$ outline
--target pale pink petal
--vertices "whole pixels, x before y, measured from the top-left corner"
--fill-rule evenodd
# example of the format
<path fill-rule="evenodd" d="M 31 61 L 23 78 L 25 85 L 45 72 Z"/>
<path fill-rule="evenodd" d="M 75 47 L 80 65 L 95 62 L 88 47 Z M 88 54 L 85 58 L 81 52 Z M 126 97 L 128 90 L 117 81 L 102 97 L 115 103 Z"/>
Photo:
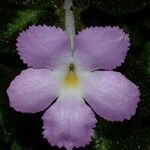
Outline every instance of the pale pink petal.
<path fill-rule="evenodd" d="M 122 62 L 124 62 L 125 57 L 130 45 L 128 35 L 123 32 L 123 30 L 118 27 L 112 27 L 109 26 L 105 27 L 91 27 L 86 29 L 79 33 L 76 37 L 76 44 L 74 56 L 77 64 L 80 65 L 89 70 L 106 69 L 111 70 L 121 65 Z"/>
<path fill-rule="evenodd" d="M 91 141 L 91 137 L 93 136 L 93 129 L 95 126 L 96 120 L 94 114 L 91 109 L 87 106 L 82 98 L 72 95 L 68 95 L 64 97 L 59 97 L 57 101 L 48 109 L 42 118 L 44 122 L 44 126 L 43 127 L 44 131 L 43 134 L 44 136 L 52 146 L 53 146 L 57 145 L 60 149 L 60 147 L 64 147 L 68 150 L 72 150 L 74 146 L 75 147 L 77 148 L 82 146 L 83 147 Z"/>
<path fill-rule="evenodd" d="M 104 119 L 112 121 L 121 121 L 125 119 L 129 119 L 135 114 L 137 106 L 138 101 L 139 103 L 139 98 L 140 94 L 137 86 L 129 80 L 124 77 L 121 73 L 110 71 L 96 71 L 94 72 L 85 74 L 83 85 L 84 93 L 84 97 L 85 99 L 97 114 L 104 118 Z"/>
<path fill-rule="evenodd" d="M 71 54 L 71 53 L 69 50 L 69 40 L 66 32 L 59 28 L 49 26 L 43 25 L 45 26 L 36 26 L 32 25 L 34 26 L 30 26 L 28 30 L 21 32 L 17 40 L 17 49 L 20 56 L 23 61 L 29 65 L 27 66 L 31 66 L 34 68 L 46 68 L 53 69 L 65 63 Z"/>
<path fill-rule="evenodd" d="M 7 92 L 10 102 L 10 106 L 14 108 L 17 111 L 32 113 L 33 113 L 41 111 L 50 105 L 58 96 L 59 82 L 58 84 L 59 78 L 58 80 L 59 74 L 56 72 L 45 69 L 31 69 L 31 68 L 21 72 L 21 74 L 16 77 L 11 83 L 8 89 L 7 88 Z"/>

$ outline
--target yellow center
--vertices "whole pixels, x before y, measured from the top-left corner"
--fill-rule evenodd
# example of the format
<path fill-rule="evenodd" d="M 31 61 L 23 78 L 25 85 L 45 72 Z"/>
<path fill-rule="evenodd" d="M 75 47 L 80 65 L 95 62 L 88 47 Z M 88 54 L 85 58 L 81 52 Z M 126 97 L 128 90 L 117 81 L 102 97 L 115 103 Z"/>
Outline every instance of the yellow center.
<path fill-rule="evenodd" d="M 75 64 L 71 64 L 70 63 L 69 68 L 67 72 L 67 74 L 64 79 L 64 87 L 67 88 L 76 88 L 79 84 L 80 82 L 78 77 L 77 76 L 75 71 L 76 69 L 74 65 Z"/>

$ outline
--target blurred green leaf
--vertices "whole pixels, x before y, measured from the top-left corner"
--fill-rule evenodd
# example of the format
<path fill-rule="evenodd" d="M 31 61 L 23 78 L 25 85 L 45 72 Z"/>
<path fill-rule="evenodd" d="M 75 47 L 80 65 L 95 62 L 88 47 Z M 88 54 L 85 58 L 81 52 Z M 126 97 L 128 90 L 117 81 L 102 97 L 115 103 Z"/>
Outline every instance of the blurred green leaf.
<path fill-rule="evenodd" d="M 15 140 L 12 144 L 10 149 L 13 150 L 22 150 L 22 149 Z"/>
<path fill-rule="evenodd" d="M 12 23 L 8 23 L 8 25 L 6 31 L 5 33 L 4 31 L 3 38 L 4 38 L 8 39 L 15 35 L 17 33 L 21 31 L 29 24 L 33 24 L 37 23 L 38 19 L 38 17 L 44 13 L 44 11 L 42 10 L 36 10 L 29 9 L 22 11 L 22 10 L 18 12 L 16 18 Z"/>

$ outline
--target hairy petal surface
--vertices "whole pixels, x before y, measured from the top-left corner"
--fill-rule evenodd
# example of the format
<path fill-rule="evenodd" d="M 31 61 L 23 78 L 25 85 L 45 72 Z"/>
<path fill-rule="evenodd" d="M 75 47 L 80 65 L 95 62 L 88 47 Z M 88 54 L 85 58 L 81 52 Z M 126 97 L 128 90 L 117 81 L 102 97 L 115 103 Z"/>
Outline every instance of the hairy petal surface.
<path fill-rule="evenodd" d="M 139 102 L 139 98 L 140 94 L 137 86 L 129 80 L 124 77 L 121 73 L 110 71 L 96 71 L 94 72 L 85 74 L 83 85 L 84 93 L 85 93 L 84 97 L 85 99 L 93 109 L 96 113 L 105 119 L 111 121 L 121 121 L 125 119 L 130 119 L 132 115 L 134 115 L 136 111 L 137 103 Z"/>
<path fill-rule="evenodd" d="M 94 114 L 91 109 L 91 108 L 87 106 L 82 98 L 78 96 L 74 95 L 65 95 L 67 96 L 63 96 L 59 97 L 57 101 L 47 110 L 42 118 L 44 123 L 43 129 L 44 129 L 43 135 L 49 142 L 52 146 L 57 145 L 59 148 L 64 146 L 67 150 L 72 150 L 74 146 L 75 147 L 77 148 L 83 146 L 84 146 L 90 142 L 93 135 L 93 129 L 95 126 L 96 120 Z"/>
<path fill-rule="evenodd" d="M 109 26 L 105 27 L 91 27 L 86 29 L 81 32 L 76 36 L 76 44 L 74 56 L 77 64 L 81 65 L 85 68 L 89 70 L 106 69 L 111 70 L 122 64 L 120 63 L 124 62 L 124 60 L 127 52 L 130 45 L 128 35 L 123 32 L 123 30 L 118 27 L 112 27 Z"/>
<path fill-rule="evenodd" d="M 17 40 L 17 49 L 20 56 L 22 60 L 30 66 L 34 68 L 44 68 L 53 69 L 57 67 L 58 67 L 64 63 L 66 63 L 66 56 L 68 59 L 71 54 L 71 52 L 69 52 L 69 40 L 66 32 L 59 28 L 49 26 L 43 25 L 45 26 L 38 26 L 32 25 L 34 26 L 30 26 L 28 30 L 21 32 Z"/>
<path fill-rule="evenodd" d="M 54 99 L 58 97 L 59 83 L 59 73 L 45 69 L 33 69 L 29 68 L 29 69 L 22 71 L 21 74 L 16 77 L 11 83 L 8 89 L 7 88 L 7 93 L 9 97 L 10 102 L 10 106 L 12 107 L 17 111 L 25 112 L 29 113 L 33 113 L 38 112 L 43 110 L 47 107 L 52 103 Z"/>

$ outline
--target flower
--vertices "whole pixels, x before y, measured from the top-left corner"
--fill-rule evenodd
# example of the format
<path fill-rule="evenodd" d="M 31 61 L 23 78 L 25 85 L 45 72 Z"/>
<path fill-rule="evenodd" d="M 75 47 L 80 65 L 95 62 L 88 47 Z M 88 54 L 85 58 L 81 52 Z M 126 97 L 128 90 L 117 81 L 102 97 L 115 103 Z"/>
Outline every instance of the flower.
<path fill-rule="evenodd" d="M 128 35 L 123 32 L 119 27 L 91 27 L 79 32 L 75 39 L 75 48 L 72 54 L 70 50 L 69 38 L 66 32 L 59 28 L 47 26 L 36 26 L 32 25 L 28 30 L 22 32 L 17 40 L 17 49 L 21 59 L 31 68 L 26 69 L 12 81 L 7 91 L 10 102 L 10 106 L 14 108 L 16 111 L 20 111 L 26 113 L 35 113 L 47 109 L 42 118 L 43 120 L 43 134 L 44 136 L 52 146 L 57 145 L 59 148 L 64 146 L 68 150 L 72 150 L 74 146 L 77 148 L 85 145 L 89 143 L 94 134 L 93 128 L 95 127 L 96 121 L 94 112 L 103 118 L 109 121 L 122 121 L 125 119 L 130 119 L 135 113 L 139 99 L 140 93 L 137 86 L 126 78 L 120 73 L 113 71 L 109 71 L 120 65 L 124 60 L 127 52 L 130 45 Z M 91 108 L 84 102 L 86 101 L 91 107 Z M 104 69 L 108 71 L 97 70 L 99 69 Z M 54 104 L 52 104 L 55 99 L 57 99 Z"/>

